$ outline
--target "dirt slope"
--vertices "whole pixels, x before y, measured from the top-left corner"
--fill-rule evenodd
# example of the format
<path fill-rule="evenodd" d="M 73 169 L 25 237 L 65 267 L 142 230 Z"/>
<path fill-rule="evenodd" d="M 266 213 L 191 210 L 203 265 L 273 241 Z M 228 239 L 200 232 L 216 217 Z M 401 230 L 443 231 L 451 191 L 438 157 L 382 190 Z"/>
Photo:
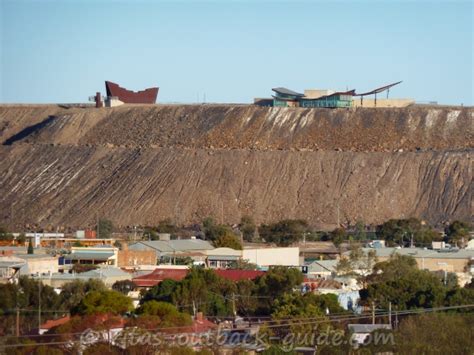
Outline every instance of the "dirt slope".
<path fill-rule="evenodd" d="M 111 218 L 117 225 L 152 224 L 169 217 L 181 224 L 193 222 L 211 214 L 222 222 L 237 222 L 243 214 L 252 214 L 260 223 L 286 218 L 305 218 L 316 226 L 329 227 L 335 225 L 338 214 L 341 222 L 353 222 L 360 218 L 368 223 L 378 223 L 389 218 L 415 216 L 436 223 L 455 218 L 472 219 L 473 110 L 465 108 L 451 109 L 430 108 L 339 110 L 273 109 L 250 106 L 167 106 L 151 105 L 147 106 L 125 106 L 112 109 L 64 109 L 54 106 L 0 106 L 0 139 L 5 143 L 0 148 L 0 212 L 0 223 L 20 225 L 28 224 L 81 227 L 93 224 L 97 215 Z"/>

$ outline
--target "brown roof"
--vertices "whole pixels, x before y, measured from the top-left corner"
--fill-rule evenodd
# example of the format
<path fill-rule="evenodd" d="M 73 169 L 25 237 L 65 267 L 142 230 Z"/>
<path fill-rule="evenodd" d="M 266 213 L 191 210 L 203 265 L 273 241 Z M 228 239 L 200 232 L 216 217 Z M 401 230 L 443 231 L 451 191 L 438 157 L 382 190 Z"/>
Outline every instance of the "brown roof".
<path fill-rule="evenodd" d="M 41 323 L 40 329 L 46 329 L 48 330 L 58 326 L 66 323 L 70 320 L 70 316 L 66 316 L 61 318 L 49 320 L 42 324 Z"/>

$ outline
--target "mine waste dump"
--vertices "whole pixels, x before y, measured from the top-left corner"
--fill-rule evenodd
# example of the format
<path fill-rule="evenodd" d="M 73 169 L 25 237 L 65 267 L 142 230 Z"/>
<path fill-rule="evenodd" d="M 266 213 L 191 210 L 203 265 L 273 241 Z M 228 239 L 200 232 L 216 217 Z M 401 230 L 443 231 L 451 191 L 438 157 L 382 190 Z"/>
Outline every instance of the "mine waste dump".
<path fill-rule="evenodd" d="M 312 109 L 259 107 L 251 105 L 125 105 L 113 108 L 62 107 L 57 105 L 0 105 L 0 152 L 1 224 L 18 226 L 33 223 L 38 226 L 82 227 L 94 224 L 98 215 L 105 216 L 118 226 L 137 225 L 156 225 L 161 219 L 170 218 L 177 224 L 190 224 L 212 215 L 223 223 L 237 223 L 243 215 L 252 215 L 258 224 L 289 218 L 302 218 L 318 228 L 334 226 L 339 218 L 341 224 L 362 220 L 368 224 L 383 222 L 390 218 L 418 217 L 436 225 L 447 220 L 472 218 L 473 154 L 474 109 L 463 107 L 414 106 L 403 108 Z"/>

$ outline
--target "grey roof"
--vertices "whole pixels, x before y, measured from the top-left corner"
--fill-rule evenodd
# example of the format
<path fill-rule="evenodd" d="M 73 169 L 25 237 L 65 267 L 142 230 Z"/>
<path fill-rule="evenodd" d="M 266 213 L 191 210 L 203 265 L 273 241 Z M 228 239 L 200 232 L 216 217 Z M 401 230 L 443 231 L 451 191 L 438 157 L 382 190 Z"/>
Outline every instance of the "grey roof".
<path fill-rule="evenodd" d="M 276 91 L 275 92 L 280 94 L 287 95 L 303 97 L 305 95 L 300 93 L 299 93 L 283 87 L 279 87 L 275 88 L 272 88 L 272 91 Z"/>
<path fill-rule="evenodd" d="M 147 250 L 152 249 L 156 250 L 160 252 L 168 253 L 178 251 L 186 251 L 207 250 L 211 250 L 215 248 L 208 242 L 203 240 L 197 239 L 185 239 L 183 240 L 155 241 L 141 241 L 133 244 L 129 246 L 129 249 L 134 250 Z"/>
<path fill-rule="evenodd" d="M 331 272 L 335 271 L 335 267 L 336 267 L 339 261 L 337 260 L 317 260 L 308 265 L 308 271 L 311 272 Z"/>
<path fill-rule="evenodd" d="M 119 268 L 115 267 L 107 267 L 103 268 L 100 268 L 82 273 L 80 273 L 86 277 L 95 278 L 119 277 L 125 277 L 129 276 L 131 279 L 132 275 L 131 274 L 126 272 Z"/>
<path fill-rule="evenodd" d="M 107 260 L 111 257 L 114 256 L 114 252 L 84 252 L 80 251 L 82 252 L 72 253 L 70 254 L 65 256 L 66 259 L 71 260 Z"/>
<path fill-rule="evenodd" d="M 50 275 L 45 276 L 41 276 L 41 278 L 49 278 L 57 280 L 70 280 L 72 281 L 78 279 L 86 280 L 91 279 L 104 279 L 118 277 L 125 277 L 132 279 L 132 274 L 123 271 L 119 268 L 111 267 L 102 268 L 81 273 L 53 273 Z"/>
<path fill-rule="evenodd" d="M 240 257 L 239 256 L 225 255 L 209 255 L 208 258 L 208 260 L 225 261 L 236 261 L 240 259 Z"/>
<path fill-rule="evenodd" d="M 451 252 L 447 251 L 441 252 L 436 250 L 417 248 L 399 248 L 388 247 L 384 248 L 363 248 L 362 250 L 366 253 L 369 251 L 375 251 L 377 257 L 389 257 L 393 254 L 396 253 L 400 255 L 412 256 L 416 258 L 428 258 L 451 259 L 469 259 L 474 258 L 474 250 L 463 249 L 452 251 Z M 350 252 L 346 252 L 345 255 L 349 255 Z"/>
<path fill-rule="evenodd" d="M 370 333 L 375 330 L 383 329 L 390 330 L 392 329 L 390 324 L 349 324 L 348 327 L 349 330 L 354 333 Z"/>
<path fill-rule="evenodd" d="M 20 268 L 25 265 L 25 262 L 23 261 L 0 261 L 0 268 Z"/>

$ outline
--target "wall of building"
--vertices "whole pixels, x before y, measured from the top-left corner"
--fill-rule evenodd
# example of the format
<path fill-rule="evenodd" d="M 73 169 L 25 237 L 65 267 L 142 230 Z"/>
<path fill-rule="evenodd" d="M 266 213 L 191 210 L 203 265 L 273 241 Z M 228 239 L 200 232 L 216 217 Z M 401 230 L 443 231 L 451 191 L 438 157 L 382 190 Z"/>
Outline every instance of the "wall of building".
<path fill-rule="evenodd" d="M 59 268 L 58 258 L 54 257 L 46 257 L 36 258 L 30 257 L 32 258 L 25 258 L 27 265 L 27 274 L 29 275 L 34 274 L 38 274 L 57 273 Z M 24 274 L 24 271 L 22 269 L 21 274 Z"/>
<path fill-rule="evenodd" d="M 118 267 L 134 266 L 143 265 L 154 265 L 157 263 L 156 252 L 153 250 L 130 250 L 120 250 L 118 253 Z"/>
<path fill-rule="evenodd" d="M 260 266 L 270 266 L 274 265 L 295 266 L 299 266 L 299 247 L 290 247 L 288 248 L 272 248 L 250 249 L 244 249 L 242 252 L 242 259 L 248 260 L 248 262 L 256 264 Z"/>
<path fill-rule="evenodd" d="M 444 271 L 460 273 L 466 272 L 466 267 L 469 261 L 468 259 L 458 258 L 431 258 L 415 257 L 417 264 L 420 269 L 426 269 L 430 271 Z M 378 257 L 378 261 L 385 261 L 391 258 L 389 257 Z"/>
<path fill-rule="evenodd" d="M 411 99 L 391 99 L 377 98 L 376 107 L 375 105 L 375 101 L 372 95 L 372 98 L 364 97 L 363 99 L 362 106 L 365 108 L 371 108 L 378 107 L 376 108 L 391 107 L 406 107 L 415 103 L 415 100 Z M 354 97 L 352 107 L 361 107 L 360 97 Z"/>

